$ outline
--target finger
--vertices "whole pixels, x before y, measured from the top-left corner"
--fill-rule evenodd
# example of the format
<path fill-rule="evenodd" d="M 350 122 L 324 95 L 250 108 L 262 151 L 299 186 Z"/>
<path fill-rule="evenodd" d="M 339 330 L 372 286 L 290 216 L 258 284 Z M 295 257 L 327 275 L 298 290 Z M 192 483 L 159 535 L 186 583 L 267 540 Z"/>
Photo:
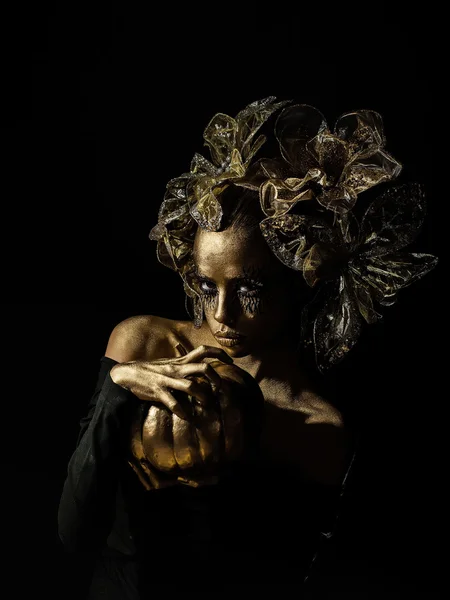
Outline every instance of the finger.
<path fill-rule="evenodd" d="M 202 375 L 207 378 L 211 386 L 213 393 L 216 394 L 221 388 L 222 383 L 222 379 L 216 371 L 210 364 L 206 363 L 198 363 L 198 373 L 193 373 L 195 374 Z M 193 363 L 184 366 L 183 369 L 189 370 L 197 363 Z"/>
<path fill-rule="evenodd" d="M 215 395 L 220 390 L 222 379 L 216 371 L 210 364 L 202 362 L 197 363 L 177 364 L 172 363 L 158 364 L 157 367 L 149 367 L 149 370 L 169 378 L 178 379 L 196 376 L 204 376 L 209 382 L 212 391 Z M 216 365 L 222 364 L 220 362 L 216 361 Z M 167 383 L 167 387 L 174 387 L 169 385 Z"/>
<path fill-rule="evenodd" d="M 191 379 L 182 379 L 184 378 L 176 379 L 168 378 L 167 388 L 180 391 L 194 397 L 199 402 L 205 405 L 210 403 L 213 399 L 211 387 L 207 384 L 203 383 L 203 384 Z"/>
<path fill-rule="evenodd" d="M 212 346 L 202 345 L 189 352 L 183 359 L 184 361 L 189 362 L 198 362 L 207 358 L 214 358 L 220 360 L 229 364 L 233 364 L 233 360 L 223 349 Z"/>
<path fill-rule="evenodd" d="M 180 402 L 176 400 L 174 396 L 167 390 L 161 389 L 158 393 L 158 400 L 172 412 L 182 420 L 188 420 L 189 416 L 187 412 L 183 407 Z M 151 399 L 154 400 L 154 398 Z"/>
<path fill-rule="evenodd" d="M 213 392 L 216 393 L 221 387 L 222 378 L 220 376 L 210 364 L 206 363 L 190 363 L 181 366 L 165 365 L 162 369 L 166 375 L 179 378 L 183 377 L 184 378 L 197 375 L 206 377 L 209 381 Z"/>
<path fill-rule="evenodd" d="M 147 361 L 147 366 L 151 369 L 151 365 L 158 365 L 185 364 L 191 362 L 198 362 L 207 359 L 214 359 L 219 360 L 228 364 L 234 364 L 233 360 L 223 349 L 212 346 L 202 345 L 187 353 L 186 350 L 181 344 L 177 344 L 176 351 L 179 356 L 170 358 L 153 359 L 152 361 Z M 185 354 L 181 355 L 184 349 Z"/>

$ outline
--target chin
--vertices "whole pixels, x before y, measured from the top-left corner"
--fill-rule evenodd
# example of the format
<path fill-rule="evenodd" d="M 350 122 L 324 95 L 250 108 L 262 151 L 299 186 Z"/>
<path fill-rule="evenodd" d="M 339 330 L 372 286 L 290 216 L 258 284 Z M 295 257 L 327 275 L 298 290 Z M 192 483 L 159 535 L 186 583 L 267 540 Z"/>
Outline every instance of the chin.
<path fill-rule="evenodd" d="M 248 356 L 251 352 L 246 348 L 235 346 L 237 347 L 222 347 L 222 348 L 230 357 L 235 358 L 242 358 Z"/>

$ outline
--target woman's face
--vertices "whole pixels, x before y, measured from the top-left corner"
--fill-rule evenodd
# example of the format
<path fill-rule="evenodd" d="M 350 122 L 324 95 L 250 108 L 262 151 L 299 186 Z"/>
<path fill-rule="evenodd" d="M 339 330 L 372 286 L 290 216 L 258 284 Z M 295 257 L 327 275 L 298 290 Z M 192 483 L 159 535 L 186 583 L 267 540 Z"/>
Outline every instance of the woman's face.
<path fill-rule="evenodd" d="M 211 332 L 231 357 L 243 357 L 250 354 L 256 356 L 285 336 L 288 331 L 295 336 L 298 331 L 298 315 L 300 311 L 296 282 L 300 281 L 301 275 L 284 266 L 271 252 L 258 228 L 251 233 L 244 229 L 229 228 L 220 232 L 207 232 L 199 227 L 194 244 L 194 259 L 196 267 L 196 284 L 201 293 L 205 317 Z M 233 340 L 222 338 L 220 336 L 240 336 Z"/>

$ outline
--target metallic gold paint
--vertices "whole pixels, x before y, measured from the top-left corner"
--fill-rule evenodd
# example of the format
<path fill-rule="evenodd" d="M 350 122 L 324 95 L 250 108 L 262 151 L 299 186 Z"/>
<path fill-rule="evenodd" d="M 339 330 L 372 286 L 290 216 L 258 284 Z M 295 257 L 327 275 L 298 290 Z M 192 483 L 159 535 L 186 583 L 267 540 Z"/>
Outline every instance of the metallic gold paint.
<path fill-rule="evenodd" d="M 381 183 L 389 183 L 399 175 L 402 167 L 385 149 L 386 141 L 382 118 L 375 110 L 360 110 L 343 114 L 331 129 L 322 113 L 310 105 L 276 102 L 275 96 L 251 103 L 234 118 L 221 113 L 214 116 L 204 131 L 205 143 L 210 150 L 212 162 L 198 154 L 194 155 L 189 172 L 169 181 L 156 225 L 148 236 L 157 242 L 157 256 L 161 263 L 175 270 L 182 276 L 185 293 L 193 300 L 195 326 L 200 327 L 203 320 L 202 298 L 192 276 L 195 269 L 192 252 L 197 227 L 210 231 L 220 231 L 222 217 L 221 194 L 230 184 L 258 191 L 261 208 L 266 217 L 260 223 L 261 233 L 275 256 L 287 266 L 299 272 L 310 287 L 317 288 L 318 292 L 313 302 L 299 308 L 303 316 L 302 334 L 305 344 L 314 343 L 317 367 L 323 371 L 342 359 L 355 344 L 360 334 L 362 322 L 375 323 L 380 317 L 375 304 L 385 306 L 394 303 L 398 292 L 430 271 L 437 263 L 437 258 L 427 254 L 397 253 L 414 239 L 422 224 L 425 212 L 425 200 L 422 188 L 416 184 L 388 188 L 359 216 L 358 197 L 364 192 Z M 260 157 L 267 138 L 255 135 L 269 117 L 278 112 L 273 132 L 278 145 L 278 156 Z"/>

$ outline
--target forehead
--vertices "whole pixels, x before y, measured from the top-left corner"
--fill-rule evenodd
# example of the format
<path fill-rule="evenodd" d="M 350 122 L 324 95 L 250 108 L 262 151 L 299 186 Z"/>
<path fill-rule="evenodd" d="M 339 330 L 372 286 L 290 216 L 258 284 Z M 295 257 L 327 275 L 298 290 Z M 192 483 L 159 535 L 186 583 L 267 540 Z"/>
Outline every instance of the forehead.
<path fill-rule="evenodd" d="M 270 251 L 267 246 L 259 231 L 249 235 L 244 231 L 230 228 L 219 232 L 209 232 L 201 229 L 197 233 L 194 245 L 194 259 L 198 269 L 205 275 L 211 275 L 216 274 L 220 271 L 225 277 L 234 277 L 241 273 L 243 268 L 256 267 L 262 268 L 270 266 Z"/>

